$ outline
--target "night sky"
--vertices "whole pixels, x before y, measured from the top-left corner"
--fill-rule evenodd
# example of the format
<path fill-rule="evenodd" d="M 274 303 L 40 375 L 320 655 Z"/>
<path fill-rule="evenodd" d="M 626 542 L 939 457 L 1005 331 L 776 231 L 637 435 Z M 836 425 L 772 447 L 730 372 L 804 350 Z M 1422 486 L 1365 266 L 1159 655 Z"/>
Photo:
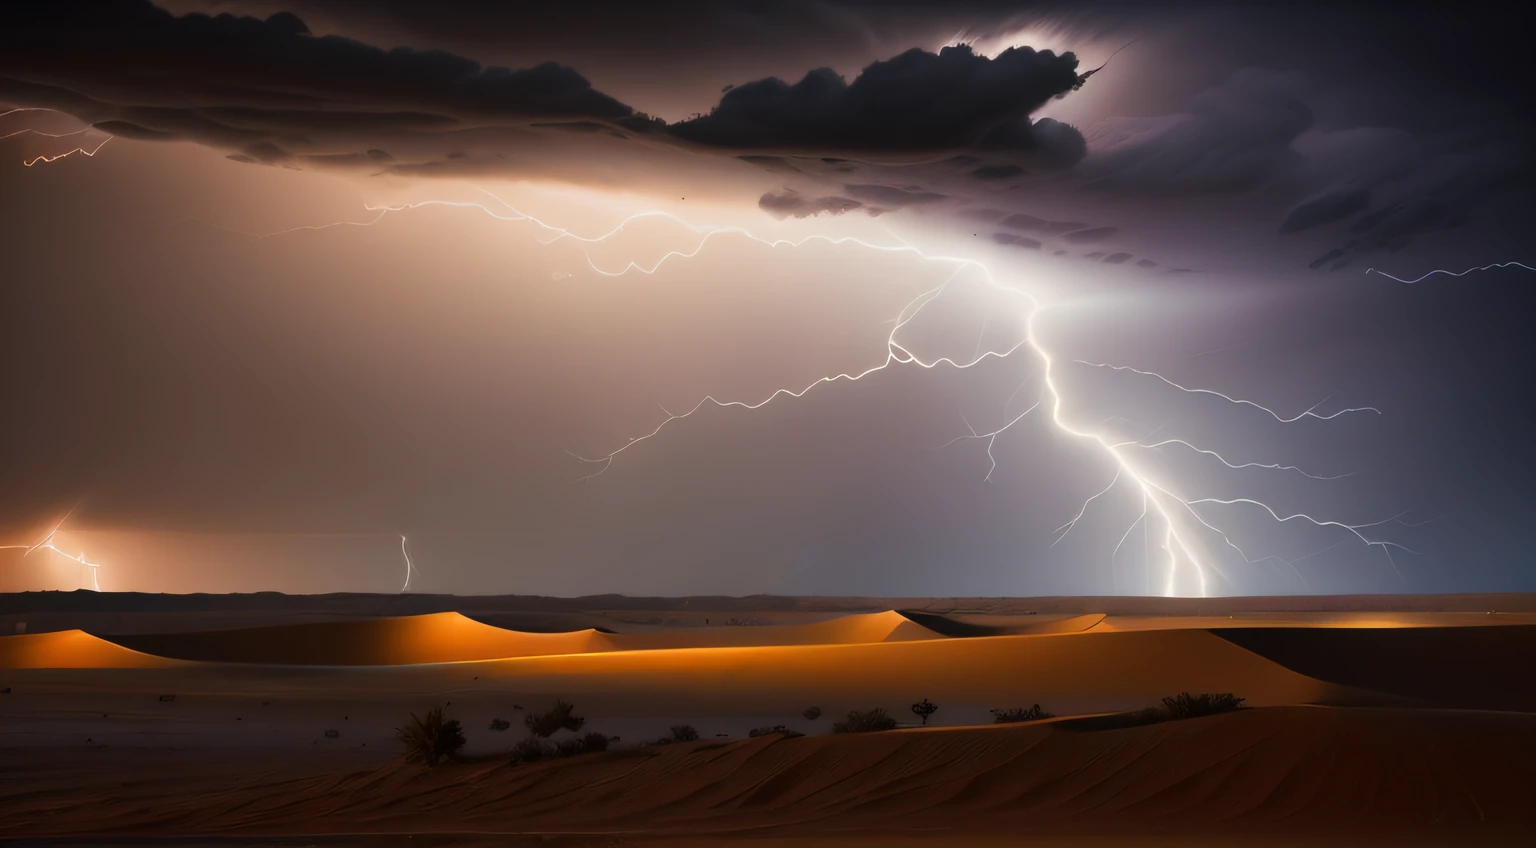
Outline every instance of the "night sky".
<path fill-rule="evenodd" d="M 909 596 L 1536 591 L 1529 549 L 1536 447 L 1530 435 L 1536 274 L 1532 267 L 1535 74 L 1507 4 L 859 2 L 321 2 L 310 0 L 25 1 L 0 7 L 0 481 L 0 590 L 400 592 L 412 557 L 411 591 L 546 594 L 850 594 Z"/>

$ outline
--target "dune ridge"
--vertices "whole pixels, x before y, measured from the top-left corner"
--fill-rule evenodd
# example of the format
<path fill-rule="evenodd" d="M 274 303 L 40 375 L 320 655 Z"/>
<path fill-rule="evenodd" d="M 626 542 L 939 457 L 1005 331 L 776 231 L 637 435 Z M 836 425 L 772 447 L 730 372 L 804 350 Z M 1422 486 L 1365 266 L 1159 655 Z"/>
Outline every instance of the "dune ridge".
<path fill-rule="evenodd" d="M 481 660 L 540 655 L 562 655 L 605 649 L 601 633 L 591 629 L 562 633 L 530 633 L 507 630 L 479 623 L 453 611 L 416 616 L 373 618 L 350 621 L 313 623 L 161 635 L 111 636 L 115 643 L 134 650 L 170 658 L 208 662 L 286 665 L 346 666 L 408 665 Z"/>
<path fill-rule="evenodd" d="M 480 623 L 458 613 L 448 613 L 184 633 L 108 637 L 112 642 L 137 651 L 184 660 L 256 664 L 342 666 L 406 665 L 622 651 L 777 645 L 853 644 L 945 638 L 896 612 L 849 615 L 807 625 L 706 627 L 640 634 L 613 634 L 591 629 L 559 633 L 535 633 L 509 630 Z"/>
<path fill-rule="evenodd" d="M 182 664 L 175 660 L 136 651 L 78 630 L 68 630 L 40 634 L 5 636 L 0 638 L 0 669 L 92 669 L 163 668 Z"/>
<path fill-rule="evenodd" d="M 509 766 L 502 757 L 423 770 L 390 762 L 297 777 L 269 772 L 225 786 L 200 781 L 195 768 L 171 773 L 152 790 L 117 789 L 122 765 L 91 764 L 11 752 L 7 765 L 30 770 L 26 788 L 7 783 L 0 791 L 0 830 L 15 836 L 188 834 L 616 832 L 677 835 L 892 834 L 941 830 L 946 834 L 1106 833 L 1123 832 L 1261 834 L 1287 833 L 1454 834 L 1461 844 L 1536 831 L 1536 715 L 1305 707 L 1276 707 L 1115 731 L 1081 733 L 1035 725 L 691 744 L 632 750 L 529 765 Z"/>

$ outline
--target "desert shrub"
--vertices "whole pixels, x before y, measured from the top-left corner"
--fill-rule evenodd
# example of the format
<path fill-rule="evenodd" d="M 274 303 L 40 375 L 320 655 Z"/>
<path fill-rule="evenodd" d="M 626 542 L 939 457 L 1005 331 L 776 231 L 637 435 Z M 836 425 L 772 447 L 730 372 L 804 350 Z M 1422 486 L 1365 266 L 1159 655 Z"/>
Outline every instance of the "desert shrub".
<path fill-rule="evenodd" d="M 572 738 L 563 740 L 556 744 L 556 755 L 564 757 L 574 756 L 585 752 L 584 751 L 582 740 L 578 738 Z"/>
<path fill-rule="evenodd" d="M 530 736 L 518 742 L 511 750 L 512 759 L 516 762 L 530 763 L 545 759 L 555 755 L 556 751 L 555 747 L 539 737 Z"/>
<path fill-rule="evenodd" d="M 699 737 L 697 730 L 690 725 L 677 725 L 670 728 L 671 736 L 669 741 L 681 743 L 697 741 Z"/>
<path fill-rule="evenodd" d="M 804 736 L 804 734 L 798 732 L 790 729 L 783 725 L 765 726 L 752 729 L 749 733 L 749 738 L 755 738 L 768 735 L 782 735 L 787 738 L 795 738 Z"/>
<path fill-rule="evenodd" d="M 421 718 L 412 713 L 410 723 L 397 729 L 397 738 L 404 748 L 407 760 L 435 767 L 442 759 L 455 757 L 466 742 L 460 722 L 456 719 L 445 719 L 443 707 L 434 707 Z"/>
<path fill-rule="evenodd" d="M 995 723 L 1014 723 L 1053 718 L 1053 714 L 1043 711 L 1038 703 L 1027 709 L 1018 707 L 1007 709 L 991 710 Z"/>
<path fill-rule="evenodd" d="M 528 713 L 524 718 L 525 727 L 533 736 L 546 739 L 562 730 L 580 731 L 585 723 L 585 718 L 574 714 L 574 705 L 558 699 L 550 710 L 540 713 Z"/>
<path fill-rule="evenodd" d="M 490 730 L 499 732 L 504 731 L 510 728 L 510 722 L 501 718 L 495 718 L 490 722 L 489 727 Z"/>
<path fill-rule="evenodd" d="M 916 715 L 920 717 L 923 725 L 926 725 L 928 718 L 938 710 L 938 706 L 932 703 L 926 698 L 922 701 L 911 705 L 911 711 Z"/>
<path fill-rule="evenodd" d="M 854 710 L 849 712 L 845 720 L 833 724 L 832 733 L 856 733 L 886 731 L 896 728 L 897 722 L 881 708 L 862 711 Z"/>
<path fill-rule="evenodd" d="M 821 708 L 814 706 L 805 709 L 802 715 L 808 721 L 814 721 L 820 718 L 822 714 Z"/>
<path fill-rule="evenodd" d="M 607 750 L 611 741 L 609 737 L 604 734 L 596 732 L 589 732 L 580 738 L 583 753 L 598 752 Z"/>
<path fill-rule="evenodd" d="M 1178 720 L 1205 716 L 1234 711 L 1240 708 L 1245 700 L 1230 693 L 1208 693 L 1195 695 L 1186 692 L 1170 697 L 1162 698 L 1162 708 L 1170 720 Z"/>

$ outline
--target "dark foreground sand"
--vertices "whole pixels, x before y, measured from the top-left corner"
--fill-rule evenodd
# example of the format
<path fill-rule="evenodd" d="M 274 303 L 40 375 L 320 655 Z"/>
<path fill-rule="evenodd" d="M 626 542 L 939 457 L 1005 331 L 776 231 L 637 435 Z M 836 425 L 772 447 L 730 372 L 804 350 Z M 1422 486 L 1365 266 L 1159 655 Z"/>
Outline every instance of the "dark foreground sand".
<path fill-rule="evenodd" d="M 1126 729 L 1097 731 L 1063 729 L 1058 723 L 786 739 L 779 737 L 652 747 L 522 766 L 494 758 L 423 769 L 385 758 L 258 755 L 211 757 L 188 751 L 30 749 L 5 753 L 0 794 L 0 832 L 31 837 L 80 835 L 297 836 L 383 834 L 570 834 L 592 845 L 690 844 L 686 839 L 782 838 L 788 844 L 946 844 L 951 845 L 1086 844 L 1523 844 L 1536 830 L 1536 715 L 1365 708 L 1276 707 Z M 1124 840 L 1153 834 L 1173 841 Z"/>
<path fill-rule="evenodd" d="M 1368 611 L 1263 609 L 1225 614 L 1210 601 L 1199 611 L 1052 614 L 931 612 L 783 611 L 777 625 L 584 628 L 564 633 L 518 633 L 452 613 L 386 618 L 360 614 L 287 626 L 209 626 L 215 615 L 194 610 L 160 633 L 133 621 L 121 632 L 67 630 L 0 637 L 0 755 L 0 845 L 583 846 L 838 848 L 1233 846 L 1536 845 L 1536 630 L 1519 614 L 1405 609 L 1379 601 Z M 557 696 L 574 699 L 594 730 L 623 737 L 614 751 L 536 764 L 512 764 L 506 752 L 520 733 L 487 731 L 488 720 L 544 707 Z M 466 723 L 466 759 L 430 770 L 399 761 L 391 732 L 410 713 L 437 704 Z M 1137 709 L 1179 691 L 1236 692 L 1252 709 L 1189 720 L 1105 730 L 1093 714 Z M 830 723 L 849 709 L 881 706 L 910 722 L 907 705 L 926 696 L 941 705 L 931 728 L 829 736 Z M 993 727 L 989 710 L 1040 703 L 1063 719 Z M 642 744 L 681 720 L 699 727 L 701 742 L 663 746 Z M 749 728 L 777 723 L 811 735 L 747 737 Z M 45 598 L 57 623 L 91 617 Z M 800 715 L 811 704 L 825 712 L 813 721 Z"/>

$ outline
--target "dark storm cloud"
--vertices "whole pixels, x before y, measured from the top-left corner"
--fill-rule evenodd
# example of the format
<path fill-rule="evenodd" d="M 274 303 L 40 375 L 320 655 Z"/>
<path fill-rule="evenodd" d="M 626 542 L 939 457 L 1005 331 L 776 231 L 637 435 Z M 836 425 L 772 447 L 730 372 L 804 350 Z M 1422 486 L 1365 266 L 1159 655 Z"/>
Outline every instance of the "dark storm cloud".
<path fill-rule="evenodd" d="M 1242 192 L 1261 186 L 1298 159 L 1290 144 L 1314 123 L 1314 111 L 1296 94 L 1301 81 L 1294 75 L 1248 68 L 1233 75 L 1229 80 L 1196 96 L 1185 113 L 1124 121 L 1106 130 L 1091 161 L 1084 165 L 1093 187 L 1128 193 Z"/>
<path fill-rule="evenodd" d="M 705 145 L 736 148 L 846 151 L 938 150 L 970 147 L 999 126 L 1029 114 L 1052 98 L 1078 86 L 1076 56 L 1014 47 L 993 58 L 976 54 L 967 46 L 945 47 L 937 55 L 916 48 L 891 59 L 870 64 L 851 84 L 830 68 L 814 69 L 794 85 L 773 77 L 740 85 L 726 92 L 712 113 L 674 125 L 671 130 L 679 137 Z"/>
<path fill-rule="evenodd" d="M 760 208 L 780 219 L 788 217 L 802 218 L 815 216 L 824 213 L 835 215 L 862 207 L 864 203 L 847 197 L 827 196 L 807 196 L 791 190 L 780 193 L 765 193 L 759 200 L 758 204 Z"/>
<path fill-rule="evenodd" d="M 6 7 L 7 25 L 0 39 L 0 70 L 10 79 L 55 84 L 102 103 L 156 105 L 200 110 L 212 107 L 231 124 L 332 128 L 338 124 L 366 128 L 431 122 L 431 117 L 352 111 L 373 106 L 393 110 L 410 105 L 461 117 L 590 117 L 612 119 L 630 115 L 632 109 L 597 91 L 575 70 L 551 63 L 524 70 L 482 67 L 479 63 L 448 53 L 401 48 L 388 51 L 339 37 L 314 38 L 299 17 L 282 12 L 264 20 L 226 15 L 176 17 L 145 2 L 90 3 L 66 1 L 16 4 Z"/>

